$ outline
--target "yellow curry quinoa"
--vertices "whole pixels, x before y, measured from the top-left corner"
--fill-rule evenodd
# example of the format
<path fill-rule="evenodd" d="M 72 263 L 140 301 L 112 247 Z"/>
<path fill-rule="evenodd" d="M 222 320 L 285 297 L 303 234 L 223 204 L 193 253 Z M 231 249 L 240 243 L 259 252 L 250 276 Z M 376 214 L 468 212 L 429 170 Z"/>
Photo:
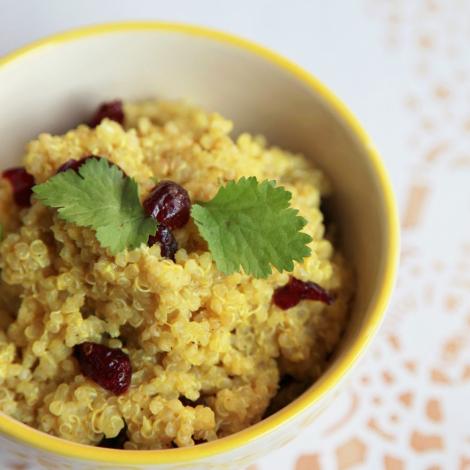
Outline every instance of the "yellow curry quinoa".
<path fill-rule="evenodd" d="M 179 102 L 160 102 L 124 103 L 122 119 L 99 119 L 91 126 L 83 124 L 61 136 L 42 134 L 29 144 L 22 163 L 37 185 L 48 181 L 66 163 L 95 154 L 110 161 L 137 182 L 140 200 L 144 201 L 158 181 L 169 180 L 185 188 L 191 201 L 209 201 L 225 183 L 254 175 L 259 181 L 273 180 L 292 194 L 291 204 L 307 222 L 302 231 L 311 236 L 311 254 L 295 265 L 292 273 L 276 271 L 263 280 L 242 272 L 225 275 L 217 268 L 210 250 L 193 219 L 171 231 L 176 253 L 162 257 L 163 245 L 156 243 L 112 253 L 98 242 L 95 231 L 63 220 L 57 211 L 32 198 L 30 206 L 18 204 L 10 178 L 0 178 L 0 220 L 4 232 L 0 247 L 0 411 L 39 430 L 69 440 L 92 445 L 113 445 L 113 438 L 120 439 L 120 447 L 127 449 L 155 449 L 188 446 L 217 439 L 248 427 L 290 401 L 322 374 L 347 322 L 352 280 L 345 263 L 326 235 L 319 201 L 330 192 L 328 181 L 305 157 L 266 145 L 264 137 L 242 134 L 234 141 L 230 135 L 232 123 L 219 115 Z M 132 379 L 125 393 L 114 394 L 84 374 L 76 355 L 77 346 L 90 342 L 121 351 L 132 364 Z M 304 299 L 289 308 L 280 308 L 273 300 L 274 292 L 294 279 L 316 284 L 335 298 L 331 303 Z"/>

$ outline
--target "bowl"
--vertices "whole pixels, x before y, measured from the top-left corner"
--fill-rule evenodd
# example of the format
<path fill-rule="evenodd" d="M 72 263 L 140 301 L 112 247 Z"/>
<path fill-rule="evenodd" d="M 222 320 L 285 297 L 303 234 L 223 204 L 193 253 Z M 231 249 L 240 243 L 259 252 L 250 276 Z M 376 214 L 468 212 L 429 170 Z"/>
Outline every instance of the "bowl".
<path fill-rule="evenodd" d="M 86 446 L 49 436 L 0 413 L 0 450 L 5 463 L 34 464 L 57 468 L 112 468 L 197 469 L 240 468 L 290 440 L 314 420 L 332 398 L 365 349 L 381 322 L 392 292 L 398 263 L 398 231 L 397 212 L 390 183 L 375 147 L 351 113 L 322 83 L 298 66 L 260 46 L 227 34 L 195 26 L 154 22 L 132 22 L 89 27 L 63 33 L 34 43 L 0 60 L 0 114 L 1 168 L 17 163 L 27 142 L 41 132 L 62 133 L 91 114 L 97 103 L 118 97 L 127 100 L 150 98 L 186 98 L 210 110 L 215 110 L 235 121 L 235 133 L 243 130 L 266 135 L 269 142 L 293 151 L 302 152 L 327 174 L 333 184 L 332 213 L 342 235 L 341 247 L 355 269 L 356 287 L 349 325 L 340 345 L 323 376 L 298 398 L 286 407 L 255 425 L 223 439 L 189 448 L 149 451 L 123 451 Z"/>

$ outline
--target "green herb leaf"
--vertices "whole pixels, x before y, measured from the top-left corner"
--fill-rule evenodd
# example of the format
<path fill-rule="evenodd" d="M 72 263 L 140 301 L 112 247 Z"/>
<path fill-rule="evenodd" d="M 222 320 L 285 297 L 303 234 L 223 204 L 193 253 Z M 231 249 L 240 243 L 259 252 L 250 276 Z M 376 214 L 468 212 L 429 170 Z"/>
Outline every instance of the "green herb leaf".
<path fill-rule="evenodd" d="M 44 183 L 33 187 L 34 197 L 48 207 L 58 208 L 59 216 L 64 220 L 78 225 L 95 229 L 97 239 L 103 247 L 108 248 L 113 255 L 126 248 L 137 248 L 142 243 L 146 243 L 149 237 L 155 234 L 157 227 L 156 221 L 146 215 L 140 203 L 137 184 L 133 179 L 123 175 L 122 171 L 117 167 L 108 163 L 106 159 L 89 159 L 79 169 L 79 173 L 73 170 L 57 174 Z"/>
<path fill-rule="evenodd" d="M 245 273 L 258 278 L 264 278 L 271 274 L 271 265 L 281 271 L 292 271 L 294 266 L 293 261 L 300 261 L 311 253 L 307 245 L 311 240 L 310 236 L 300 231 L 306 224 L 306 220 L 298 215 L 298 211 L 289 206 L 291 193 L 269 181 L 258 182 L 255 177 L 242 178 L 237 182 L 230 182 L 219 190 L 215 197 L 209 202 L 192 205 L 192 216 L 202 236 L 207 242 L 218 269 L 226 274 L 236 272 L 242 267 Z"/>
<path fill-rule="evenodd" d="M 0 222 L 0 241 L 2 241 L 4 237 L 4 228 L 2 224 Z"/>

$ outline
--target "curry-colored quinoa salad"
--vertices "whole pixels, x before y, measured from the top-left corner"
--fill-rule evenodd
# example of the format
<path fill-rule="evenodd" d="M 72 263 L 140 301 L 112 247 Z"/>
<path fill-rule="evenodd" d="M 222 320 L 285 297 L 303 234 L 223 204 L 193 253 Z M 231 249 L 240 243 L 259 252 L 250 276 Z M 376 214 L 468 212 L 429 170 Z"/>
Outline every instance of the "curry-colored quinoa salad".
<path fill-rule="evenodd" d="M 312 237 L 310 255 L 294 265 L 293 273 L 276 271 L 263 280 L 238 272 L 226 275 L 218 270 L 212 256 L 193 219 L 172 231 L 176 253 L 165 257 L 159 242 L 112 254 L 98 242 L 94 230 L 64 221 L 55 210 L 32 198 L 30 204 L 17 205 L 11 178 L 0 178 L 0 220 L 4 231 L 0 247 L 0 411 L 39 430 L 80 443 L 134 449 L 155 449 L 188 446 L 216 439 L 249 427 L 291 400 L 321 375 L 345 328 L 353 282 L 342 258 L 326 235 L 319 201 L 330 192 L 328 181 L 305 157 L 266 145 L 264 137 L 242 134 L 234 141 L 230 135 L 232 123 L 218 114 L 208 113 L 182 102 L 124 103 L 122 119 L 100 119 L 91 126 L 83 124 L 61 136 L 42 134 L 28 146 L 22 163 L 37 185 L 46 182 L 67 162 L 94 155 L 110 160 L 137 183 L 142 202 L 159 181 L 170 180 L 186 189 L 191 201 L 209 201 L 226 182 L 254 175 L 258 180 L 273 180 L 292 194 L 291 204 L 308 221 L 302 231 Z M 124 393 L 113 393 L 82 372 L 76 348 L 84 343 L 102 345 L 117 350 L 130 361 L 133 376 Z M 289 308 L 281 308 L 272 300 L 276 289 L 288 284 L 290 279 L 314 283 L 331 295 L 331 302 L 304 300 Z"/>

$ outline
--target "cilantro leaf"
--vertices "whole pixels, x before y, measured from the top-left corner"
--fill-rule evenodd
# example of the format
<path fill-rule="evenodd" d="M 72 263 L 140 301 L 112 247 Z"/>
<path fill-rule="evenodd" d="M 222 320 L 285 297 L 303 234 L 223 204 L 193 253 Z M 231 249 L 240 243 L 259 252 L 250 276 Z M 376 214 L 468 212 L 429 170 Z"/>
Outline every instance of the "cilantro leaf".
<path fill-rule="evenodd" d="M 58 208 L 59 216 L 64 220 L 78 225 L 95 229 L 97 239 L 103 247 L 108 248 L 113 255 L 126 248 L 137 248 L 142 243 L 147 243 L 148 237 L 155 234 L 157 227 L 156 221 L 146 215 L 140 203 L 137 184 L 133 179 L 123 175 L 122 171 L 114 165 L 108 163 L 105 158 L 87 160 L 79 169 L 78 173 L 72 169 L 58 174 L 52 177 L 46 182 L 33 187 L 34 197 L 48 207 Z"/>
<path fill-rule="evenodd" d="M 215 197 L 208 202 L 193 205 L 191 213 L 201 235 L 207 242 L 218 269 L 226 274 L 238 271 L 241 266 L 246 273 L 258 278 L 264 278 L 271 274 L 271 265 L 280 270 L 292 271 L 294 266 L 293 261 L 300 261 L 312 252 L 307 245 L 311 240 L 310 236 L 300 231 L 306 224 L 306 220 L 298 215 L 298 211 L 289 206 L 291 193 L 281 187 L 276 187 L 273 181 L 264 181 L 259 183 L 254 176 L 230 182 L 219 190 Z"/>

